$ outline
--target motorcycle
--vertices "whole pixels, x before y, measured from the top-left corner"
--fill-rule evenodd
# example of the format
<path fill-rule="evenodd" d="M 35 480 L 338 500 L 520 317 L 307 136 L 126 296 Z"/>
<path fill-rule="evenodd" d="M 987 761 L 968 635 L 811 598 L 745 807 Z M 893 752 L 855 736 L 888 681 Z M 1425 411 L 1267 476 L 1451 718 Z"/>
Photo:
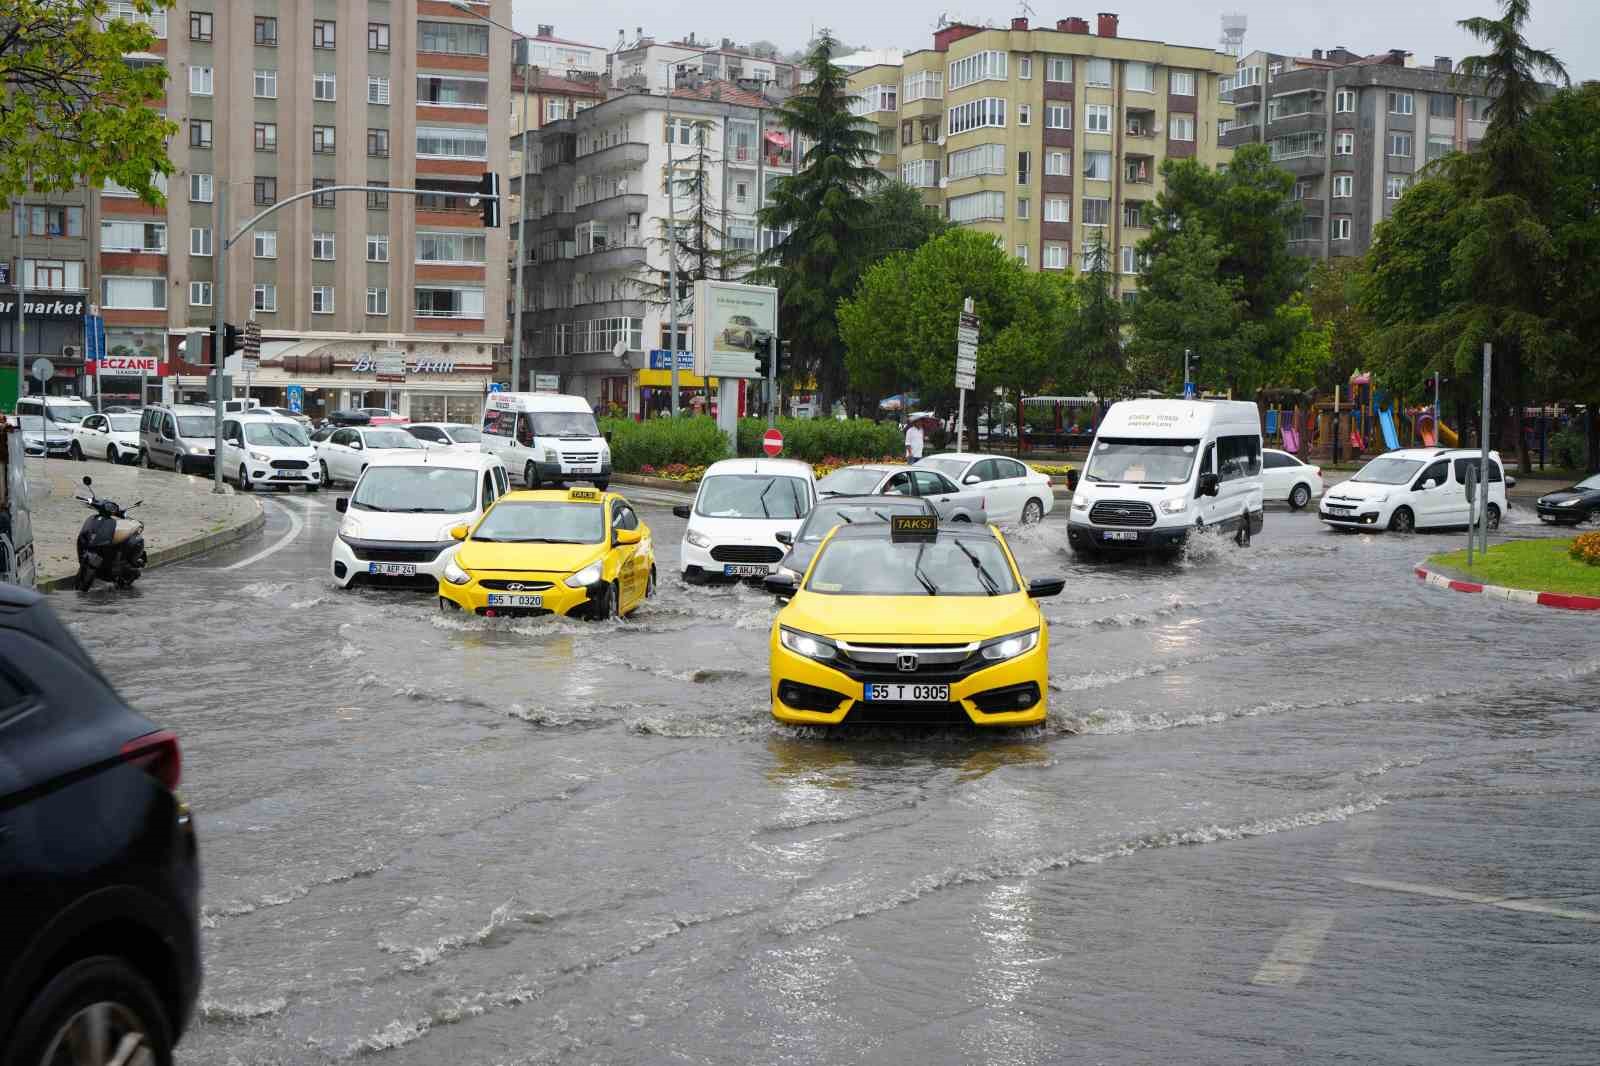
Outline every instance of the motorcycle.
<path fill-rule="evenodd" d="M 92 490 L 92 478 L 86 475 L 82 480 L 89 494 L 74 496 L 95 512 L 81 527 L 77 540 L 77 554 L 80 567 L 77 582 L 79 591 L 89 590 L 96 578 L 114 583 L 119 588 L 127 589 L 138 579 L 147 562 L 142 522 L 128 517 L 127 510 L 111 500 L 97 497 Z M 139 500 L 132 507 L 143 505 Z"/>

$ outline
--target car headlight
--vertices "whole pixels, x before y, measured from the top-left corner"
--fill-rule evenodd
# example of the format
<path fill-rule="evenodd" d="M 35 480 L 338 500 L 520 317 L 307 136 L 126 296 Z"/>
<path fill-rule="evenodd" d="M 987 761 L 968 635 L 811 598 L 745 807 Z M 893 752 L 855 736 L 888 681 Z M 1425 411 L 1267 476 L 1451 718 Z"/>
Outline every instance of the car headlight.
<path fill-rule="evenodd" d="M 1171 515 L 1184 513 L 1188 508 L 1189 500 L 1185 497 L 1161 499 L 1159 506 L 1162 513 Z"/>
<path fill-rule="evenodd" d="M 988 641 L 981 646 L 980 652 L 983 659 L 990 661 L 1001 661 L 1017 657 L 1034 649 L 1038 645 L 1039 629 L 1028 631 Z"/>
<path fill-rule="evenodd" d="M 1072 497 L 1071 506 L 1071 510 L 1087 510 L 1089 507 L 1089 502 L 1086 495 L 1076 494 Z"/>
<path fill-rule="evenodd" d="M 558 453 L 555 449 L 545 448 L 543 452 L 544 461 L 548 463 L 560 461 Z"/>
<path fill-rule="evenodd" d="M 1366 502 L 1381 504 L 1387 502 L 1390 493 L 1384 491 L 1368 497 Z"/>
<path fill-rule="evenodd" d="M 447 561 L 443 570 L 444 577 L 453 584 L 464 585 L 472 579 L 457 563 L 453 557 Z"/>
<path fill-rule="evenodd" d="M 578 588 L 594 584 L 600 581 L 602 576 L 602 562 L 597 560 L 565 579 L 564 584 L 573 588 Z"/>
<path fill-rule="evenodd" d="M 711 539 L 698 531 L 691 528 L 685 532 L 685 541 L 694 546 L 700 548 L 709 548 L 711 545 Z"/>
<path fill-rule="evenodd" d="M 264 463 L 270 461 L 270 456 L 261 452 L 249 451 L 249 457 L 255 461 Z"/>
<path fill-rule="evenodd" d="M 1576 497 L 1559 503 L 1556 506 L 1567 507 L 1573 507 L 1578 505 L 1582 502 L 1581 498 Z"/>
<path fill-rule="evenodd" d="M 796 583 L 800 581 L 802 577 L 802 573 L 786 566 L 778 566 L 774 572 L 777 575 L 787 577 Z"/>
<path fill-rule="evenodd" d="M 780 627 L 780 642 L 783 647 L 799 655 L 819 661 L 828 661 L 837 658 L 838 650 L 834 643 L 822 637 L 785 627 Z"/>

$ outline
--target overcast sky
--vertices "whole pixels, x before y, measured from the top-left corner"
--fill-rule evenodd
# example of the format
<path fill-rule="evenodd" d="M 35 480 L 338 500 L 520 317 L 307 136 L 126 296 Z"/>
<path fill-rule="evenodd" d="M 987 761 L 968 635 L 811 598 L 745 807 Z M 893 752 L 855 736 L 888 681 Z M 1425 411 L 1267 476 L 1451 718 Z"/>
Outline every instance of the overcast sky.
<path fill-rule="evenodd" d="M 1058 18 L 1080 15 L 1092 21 L 1099 9 L 1119 12 L 1121 36 L 1216 47 L 1220 35 L 1219 16 L 1224 11 L 1243 13 L 1250 19 L 1245 48 L 1308 54 L 1312 48 L 1342 45 L 1365 55 L 1399 47 L 1415 53 L 1420 64 L 1444 54 L 1456 59 L 1479 50 L 1453 23 L 1464 16 L 1498 14 L 1498 0 L 1251 0 L 1214 6 L 1189 0 L 1077 0 L 1062 6 L 1031 0 L 1034 25 L 1052 25 Z M 928 47 L 938 14 L 970 21 L 1005 20 L 1021 12 L 1019 5 L 993 1 L 963 4 L 953 0 L 864 4 L 856 0 L 813 0 L 808 4 L 770 5 L 725 0 L 591 0 L 575 8 L 536 0 L 513 0 L 518 28 L 531 33 L 539 22 L 554 23 L 557 35 L 612 49 L 622 28 L 631 36 L 638 25 L 658 39 L 685 37 L 692 30 L 700 39 L 771 40 L 785 51 L 801 47 L 815 28 L 827 26 L 851 45 L 912 49 Z M 1533 45 L 1553 50 L 1566 64 L 1574 81 L 1600 77 L 1600 0 L 1534 0 L 1528 35 Z"/>

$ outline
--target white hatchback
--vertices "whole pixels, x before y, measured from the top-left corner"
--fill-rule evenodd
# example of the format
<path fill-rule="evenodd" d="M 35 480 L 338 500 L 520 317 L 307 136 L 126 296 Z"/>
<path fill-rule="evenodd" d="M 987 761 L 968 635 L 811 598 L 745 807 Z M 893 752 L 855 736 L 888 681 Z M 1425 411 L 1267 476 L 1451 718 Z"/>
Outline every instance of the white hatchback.
<path fill-rule="evenodd" d="M 382 454 L 425 451 L 425 445 L 398 426 L 360 426 L 339 428 L 315 445 L 322 481 L 326 485 L 337 481 L 354 484 L 373 459 Z"/>
<path fill-rule="evenodd" d="M 317 492 L 323 483 L 317 454 L 299 423 L 290 419 L 253 410 L 229 416 L 223 426 L 222 470 L 225 479 L 233 480 L 242 493 L 261 487 L 285 487 L 302 486 L 309 492 Z"/>
<path fill-rule="evenodd" d="M 73 428 L 70 452 L 73 459 L 103 458 L 112 463 L 138 463 L 141 451 L 140 428 L 141 416 L 136 413 L 100 413 L 86 416 Z"/>
<path fill-rule="evenodd" d="M 681 546 L 680 572 L 686 581 L 760 579 L 771 571 L 789 548 L 777 539 L 779 532 L 794 535 L 817 500 L 814 472 L 808 463 L 777 459 L 737 459 L 715 462 L 703 475 L 694 504 L 673 507 L 674 516 L 689 519 Z"/>
<path fill-rule="evenodd" d="M 1053 507 L 1054 497 L 1049 477 L 1013 458 L 972 453 L 949 452 L 925 457 L 918 463 L 941 472 L 963 487 L 982 491 L 989 519 L 993 523 L 1033 523 L 1041 520 Z"/>
<path fill-rule="evenodd" d="M 1264 499 L 1287 503 L 1294 510 L 1302 509 L 1323 493 L 1323 481 L 1320 468 L 1305 463 L 1290 453 L 1274 449 L 1264 449 L 1262 478 Z"/>
<path fill-rule="evenodd" d="M 430 423 L 410 423 L 402 428 L 428 446 L 461 451 L 477 452 L 481 450 L 483 435 L 477 427 L 455 423 L 434 422 Z"/>

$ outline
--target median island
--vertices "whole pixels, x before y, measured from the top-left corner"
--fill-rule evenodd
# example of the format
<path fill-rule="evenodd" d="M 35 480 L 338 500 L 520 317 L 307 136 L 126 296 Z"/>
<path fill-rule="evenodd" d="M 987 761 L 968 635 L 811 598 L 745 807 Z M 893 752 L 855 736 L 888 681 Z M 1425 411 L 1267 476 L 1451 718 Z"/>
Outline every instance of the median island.
<path fill-rule="evenodd" d="M 1569 595 L 1600 597 L 1600 566 L 1583 560 L 1574 553 L 1575 540 L 1587 544 L 1600 541 L 1600 533 L 1589 533 L 1574 539 L 1545 539 L 1512 541 L 1491 546 L 1486 554 L 1474 553 L 1473 564 L 1468 567 L 1466 550 L 1432 555 L 1428 561 L 1429 566 L 1488 585 Z"/>

